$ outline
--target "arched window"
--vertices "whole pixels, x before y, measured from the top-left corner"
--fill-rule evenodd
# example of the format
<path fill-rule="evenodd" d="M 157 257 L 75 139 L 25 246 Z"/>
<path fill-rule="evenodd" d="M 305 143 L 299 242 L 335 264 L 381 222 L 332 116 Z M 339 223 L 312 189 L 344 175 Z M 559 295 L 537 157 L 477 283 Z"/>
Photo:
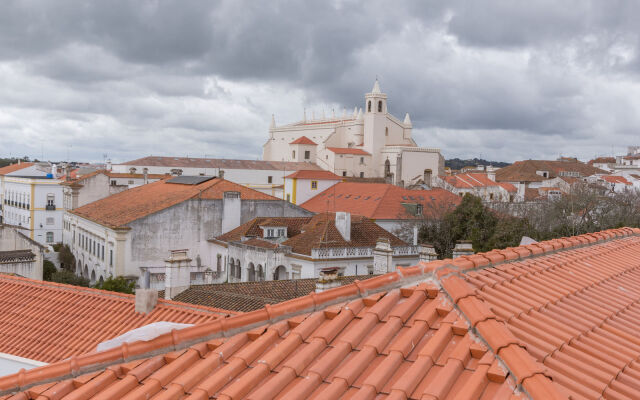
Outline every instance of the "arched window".
<path fill-rule="evenodd" d="M 368 102 L 368 108 L 367 106 L 368 112 L 371 112 L 371 101 Z"/>
<path fill-rule="evenodd" d="M 390 175 L 390 161 L 387 159 L 385 162 L 385 174 L 384 172 L 385 177 Z"/>
<path fill-rule="evenodd" d="M 382 112 L 382 101 L 379 101 L 378 104 L 378 112 Z"/>

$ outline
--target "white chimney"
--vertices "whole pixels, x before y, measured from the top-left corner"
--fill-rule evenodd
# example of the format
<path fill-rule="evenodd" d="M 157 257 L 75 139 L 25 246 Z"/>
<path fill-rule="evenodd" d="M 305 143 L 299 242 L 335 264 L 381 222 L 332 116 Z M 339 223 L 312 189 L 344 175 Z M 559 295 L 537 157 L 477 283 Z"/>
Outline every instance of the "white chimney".
<path fill-rule="evenodd" d="M 335 224 L 337 229 L 343 237 L 345 241 L 350 241 L 351 228 L 350 213 L 346 212 L 336 212 L 335 217 Z"/>
<path fill-rule="evenodd" d="M 338 276 L 338 267 L 333 267 L 331 268 L 325 268 L 320 271 L 318 280 L 316 283 L 316 292 L 322 292 L 329 289 L 340 286 L 340 282 Z"/>
<path fill-rule="evenodd" d="M 379 238 L 373 251 L 374 270 L 374 274 L 383 274 L 394 271 L 392 256 L 393 258 L 393 250 L 391 246 L 390 242 L 388 238 Z"/>
<path fill-rule="evenodd" d="M 51 167 L 51 173 L 54 179 L 55 177 L 56 179 L 57 173 L 57 166 L 56 164 L 52 164 Z"/>
<path fill-rule="evenodd" d="M 169 258 L 165 260 L 165 299 L 169 300 L 173 298 L 178 294 L 189 288 L 190 284 L 191 270 L 191 260 L 187 254 L 188 250 L 171 250 L 171 254 Z"/>
<path fill-rule="evenodd" d="M 143 178 L 144 185 L 148 184 L 148 168 L 145 167 L 143 170 Z"/>
<path fill-rule="evenodd" d="M 138 288 L 135 292 L 135 312 L 145 313 L 150 313 L 154 309 L 157 304 L 158 298 L 158 291 L 154 289 L 142 288 Z"/>
<path fill-rule="evenodd" d="M 107 171 L 111 171 L 112 169 L 112 164 L 111 159 L 107 159 L 106 162 L 106 169 Z"/>
<path fill-rule="evenodd" d="M 223 201 L 222 234 L 223 234 L 232 230 L 239 226 L 241 222 L 241 197 L 240 192 L 232 191 L 224 192 L 223 197 Z"/>

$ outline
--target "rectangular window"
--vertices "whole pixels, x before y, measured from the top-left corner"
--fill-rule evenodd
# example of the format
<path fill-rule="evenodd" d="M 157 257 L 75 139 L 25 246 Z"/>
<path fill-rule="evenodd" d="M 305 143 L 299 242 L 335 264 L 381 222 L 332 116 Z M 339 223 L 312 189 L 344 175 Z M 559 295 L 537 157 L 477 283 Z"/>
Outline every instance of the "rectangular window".
<path fill-rule="evenodd" d="M 117 183 L 116 180 L 111 180 L 111 186 L 116 186 Z"/>
<path fill-rule="evenodd" d="M 317 181 L 311 181 L 311 190 L 315 190 L 317 189 L 318 183 Z"/>
<path fill-rule="evenodd" d="M 286 195 L 286 200 L 287 202 L 291 202 L 291 195 L 289 194 Z"/>
<path fill-rule="evenodd" d="M 273 183 L 273 178 L 272 176 L 268 176 L 268 182 L 269 184 Z"/>
<path fill-rule="evenodd" d="M 295 154 L 295 150 L 293 150 L 292 153 L 292 157 L 294 160 L 296 155 Z"/>
<path fill-rule="evenodd" d="M 343 171 L 342 174 L 343 177 L 346 177 L 347 176 L 347 172 L 345 171 Z"/>
<path fill-rule="evenodd" d="M 305 151 L 304 156 L 305 159 L 308 160 L 310 159 L 310 151 Z"/>
<path fill-rule="evenodd" d="M 111 250 L 113 249 L 109 250 L 109 265 L 112 266 L 113 266 L 113 250 Z"/>
<path fill-rule="evenodd" d="M 360 172 L 360 178 L 364 178 L 364 172 Z"/>
<path fill-rule="evenodd" d="M 46 242 L 49 243 L 53 243 L 54 239 L 54 233 L 52 232 L 46 232 Z"/>
<path fill-rule="evenodd" d="M 50 217 L 49 217 L 47 218 L 46 219 L 46 224 L 49 225 L 54 225 L 54 218 Z"/>
<path fill-rule="evenodd" d="M 360 164 L 364 164 L 364 157 L 360 157 Z"/>

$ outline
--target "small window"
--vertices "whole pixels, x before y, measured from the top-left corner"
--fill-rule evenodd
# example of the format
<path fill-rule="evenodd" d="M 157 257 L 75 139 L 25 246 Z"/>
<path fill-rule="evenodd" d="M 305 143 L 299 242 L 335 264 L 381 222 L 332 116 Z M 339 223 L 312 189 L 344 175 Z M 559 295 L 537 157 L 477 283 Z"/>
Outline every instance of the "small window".
<path fill-rule="evenodd" d="M 422 215 L 423 213 L 423 205 L 421 204 L 417 204 L 416 207 L 416 215 Z"/>
<path fill-rule="evenodd" d="M 359 178 L 364 178 L 364 172 L 360 172 L 359 176 L 361 177 Z"/>
<path fill-rule="evenodd" d="M 272 176 L 268 176 L 268 182 L 269 184 L 273 183 L 273 178 Z"/>
<path fill-rule="evenodd" d="M 284 237 L 285 235 L 285 229 L 281 228 L 282 229 L 278 229 L 278 237 Z"/>
<path fill-rule="evenodd" d="M 292 152 L 292 157 L 294 160 L 296 156 L 295 151 L 294 149 Z"/>
<path fill-rule="evenodd" d="M 305 151 L 304 156 L 305 159 L 308 160 L 310 159 L 310 151 L 306 150 L 308 151 Z"/>
<path fill-rule="evenodd" d="M 345 171 L 343 171 L 342 174 L 343 177 L 346 177 L 347 176 L 347 172 Z"/>
<path fill-rule="evenodd" d="M 113 250 L 111 250 L 113 249 L 109 250 L 109 265 L 112 266 L 113 266 Z"/>
<path fill-rule="evenodd" d="M 47 218 L 46 219 L 46 224 L 49 225 L 54 225 L 54 218 L 50 217 L 49 217 Z"/>
<path fill-rule="evenodd" d="M 312 190 L 316 190 L 318 185 L 318 182 L 316 181 L 311 181 L 311 188 Z"/>
<path fill-rule="evenodd" d="M 368 112 L 371 112 L 371 101 L 369 101 L 368 104 L 367 108 Z"/>
<path fill-rule="evenodd" d="M 52 232 L 46 232 L 46 242 L 49 243 L 53 243 L 54 241 L 54 233 Z"/>
<path fill-rule="evenodd" d="M 329 160 L 328 159 L 328 155 L 325 155 L 325 159 Z"/>
<path fill-rule="evenodd" d="M 270 238 L 273 237 L 274 237 L 274 229 L 270 228 L 268 230 L 267 228 L 267 233 L 266 237 Z"/>
<path fill-rule="evenodd" d="M 360 157 L 360 164 L 364 164 L 364 157 Z"/>
<path fill-rule="evenodd" d="M 382 101 L 379 101 L 378 104 L 378 112 L 382 112 Z"/>
<path fill-rule="evenodd" d="M 111 180 L 111 186 L 116 186 L 117 184 L 116 180 Z"/>
<path fill-rule="evenodd" d="M 287 202 L 291 202 L 291 195 L 289 194 L 286 195 L 286 200 Z"/>
<path fill-rule="evenodd" d="M 128 183 L 130 185 L 134 184 L 134 181 L 133 180 L 129 180 Z"/>
<path fill-rule="evenodd" d="M 53 194 L 47 194 L 47 206 L 54 206 L 55 204 L 55 195 Z"/>
<path fill-rule="evenodd" d="M 388 136 L 388 127 L 386 127 L 385 130 L 385 136 Z"/>

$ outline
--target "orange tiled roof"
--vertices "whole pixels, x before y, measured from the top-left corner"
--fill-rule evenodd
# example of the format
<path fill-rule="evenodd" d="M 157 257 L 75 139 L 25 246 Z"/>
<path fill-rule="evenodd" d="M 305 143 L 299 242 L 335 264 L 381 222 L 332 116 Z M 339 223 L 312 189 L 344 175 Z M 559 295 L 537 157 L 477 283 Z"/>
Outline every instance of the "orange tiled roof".
<path fill-rule="evenodd" d="M 612 183 L 618 183 L 626 185 L 632 185 L 632 183 L 627 180 L 622 176 L 606 175 L 601 176 L 601 178 L 607 182 Z"/>
<path fill-rule="evenodd" d="M 640 284 L 640 229 L 623 228 L 417 265 L 319 293 L 308 295 L 254 311 L 171 332 L 151 340 L 131 343 L 103 352 L 89 354 L 0 378 L 0 394 L 24 391 L 15 398 L 105 398 L 232 399 L 293 398 L 486 399 L 525 398 L 549 400 L 573 398 L 640 399 L 636 361 L 640 349 L 636 333 L 639 328 L 637 302 Z"/>
<path fill-rule="evenodd" d="M 355 148 L 345 148 L 331 147 L 327 147 L 327 149 L 337 154 L 343 154 L 364 155 L 369 155 L 371 154 L 361 149 Z"/>
<path fill-rule="evenodd" d="M 516 191 L 516 187 L 508 183 L 502 184 L 496 182 L 490 179 L 486 173 L 474 173 L 470 172 L 468 173 L 462 173 L 446 176 L 441 176 L 440 178 L 450 185 L 457 188 L 466 188 L 483 187 L 500 186 L 509 191 Z"/>
<path fill-rule="evenodd" d="M 498 182 L 498 185 L 502 187 L 509 192 L 517 192 L 517 188 L 512 184 L 507 182 Z"/>
<path fill-rule="evenodd" d="M 298 179 L 306 179 L 329 180 L 340 180 L 343 178 L 329 171 L 320 170 L 322 171 L 316 170 L 299 170 L 285 177 L 291 179 L 295 178 Z"/>
<path fill-rule="evenodd" d="M 69 212 L 111 228 L 121 228 L 133 221 L 193 198 L 212 199 L 222 199 L 225 191 L 239 191 L 243 200 L 279 200 L 271 196 L 223 179 L 214 178 L 197 185 L 174 184 L 164 180 L 159 181 L 127 190 L 75 209 Z"/>
<path fill-rule="evenodd" d="M 301 136 L 301 137 L 289 143 L 291 144 L 295 144 L 312 145 L 318 145 L 306 136 Z"/>
<path fill-rule="evenodd" d="M 301 207 L 313 212 L 331 212 L 344 211 L 365 216 L 372 219 L 412 219 L 417 217 L 408 212 L 403 203 L 423 204 L 423 215 L 427 216 L 439 214 L 448 211 L 459 204 L 461 200 L 459 196 L 440 188 L 434 188 L 430 190 L 409 190 L 390 184 L 376 183 L 340 182 L 303 203 Z"/>
<path fill-rule="evenodd" d="M 12 172 L 18 171 L 22 169 L 30 167 L 34 165 L 34 163 L 30 162 L 23 162 L 19 164 L 13 164 L 5 166 L 0 168 L 0 175 L 5 175 Z"/>
<path fill-rule="evenodd" d="M 591 164 L 598 163 L 609 163 L 614 164 L 617 162 L 616 161 L 615 157 L 599 157 L 589 161 L 588 164 L 593 165 Z"/>
<path fill-rule="evenodd" d="M 518 161 L 506 167 L 500 169 L 496 171 L 496 181 L 505 182 L 540 182 L 548 179 L 536 174 L 536 171 L 549 171 L 549 178 L 554 178 L 560 175 L 560 172 L 578 172 L 582 176 L 590 176 L 596 174 L 605 174 L 608 172 L 579 161 L 561 161 L 539 160 L 527 160 L 523 161 Z"/>
<path fill-rule="evenodd" d="M 0 352 L 48 363 L 55 362 L 85 353 L 94 351 L 98 344 L 131 330 L 153 322 L 165 321 L 194 324 L 217 319 L 233 312 L 205 307 L 194 306 L 171 301 L 159 300 L 155 309 L 149 314 L 134 313 L 134 296 L 132 295 L 28 279 L 20 277 L 0 274 Z"/>

